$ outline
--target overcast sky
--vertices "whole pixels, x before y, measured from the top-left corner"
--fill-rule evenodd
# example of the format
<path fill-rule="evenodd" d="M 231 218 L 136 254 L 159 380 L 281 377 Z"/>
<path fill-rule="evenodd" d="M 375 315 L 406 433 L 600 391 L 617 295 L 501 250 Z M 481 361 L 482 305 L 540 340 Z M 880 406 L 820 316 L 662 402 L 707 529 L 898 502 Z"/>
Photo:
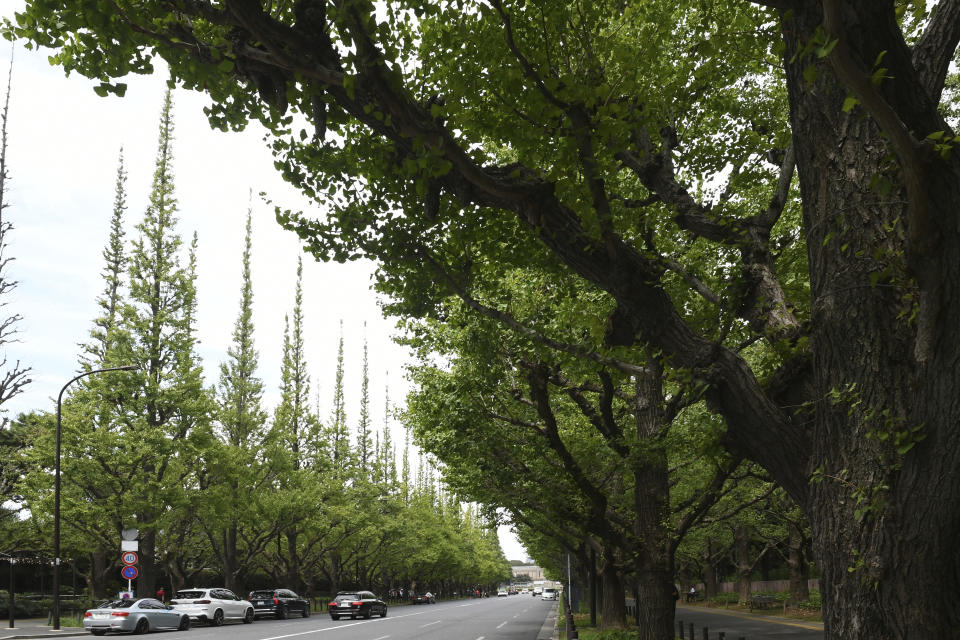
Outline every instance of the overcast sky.
<path fill-rule="evenodd" d="M 32 384 L 4 406 L 11 417 L 20 411 L 54 410 L 58 391 L 78 370 L 78 344 L 87 341 L 102 288 L 103 249 L 109 233 L 119 152 L 122 146 L 127 174 L 127 241 L 135 237 L 133 226 L 140 221 L 147 205 L 156 154 L 160 110 L 165 87 L 163 75 L 130 77 L 125 98 L 101 98 L 92 91 L 95 82 L 48 65 L 48 50 L 32 51 L 0 41 L 0 78 L 5 89 L 11 54 L 14 62 L 7 128 L 9 176 L 6 216 L 13 224 L 6 255 L 15 258 L 4 275 L 20 282 L 3 311 L 21 314 L 19 342 L 8 347 L 6 357 L 31 368 Z M 324 419 L 330 416 L 341 321 L 345 348 L 347 416 L 352 425 L 359 413 L 363 340 L 368 343 L 371 413 L 375 426 L 383 427 L 386 390 L 394 407 L 402 401 L 408 389 L 403 369 L 409 354 L 390 339 L 397 333 L 395 320 L 383 318 L 376 294 L 370 289 L 373 267 L 368 261 L 348 264 L 318 263 L 301 252 L 296 235 L 282 230 L 257 194 L 262 191 L 280 207 L 298 209 L 311 205 L 278 176 L 258 124 L 241 134 L 212 131 L 201 111 L 207 96 L 179 91 L 174 93 L 174 173 L 180 220 L 178 230 L 187 245 L 195 230 L 198 235 L 198 346 L 208 384 L 214 384 L 227 349 L 238 310 L 244 222 L 248 206 L 253 208 L 252 276 L 253 280 L 255 337 L 268 408 L 277 402 L 284 317 L 293 307 L 297 256 L 304 255 L 304 304 L 307 360 L 311 371 L 312 390 Z M 525 553 L 513 536 L 501 527 L 501 541 L 508 559 L 525 559 Z M 0 15 L 8 16 L 24 5 L 22 0 L 5 0 Z M 402 442 L 402 429 L 395 423 L 392 434 Z"/>

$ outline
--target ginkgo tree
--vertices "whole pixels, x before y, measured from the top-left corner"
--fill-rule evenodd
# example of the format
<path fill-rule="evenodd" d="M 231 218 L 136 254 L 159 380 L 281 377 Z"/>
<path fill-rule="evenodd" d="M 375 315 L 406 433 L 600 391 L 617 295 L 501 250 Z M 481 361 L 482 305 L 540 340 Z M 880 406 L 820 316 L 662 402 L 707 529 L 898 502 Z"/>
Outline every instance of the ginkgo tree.
<path fill-rule="evenodd" d="M 7 33 L 53 49 L 54 62 L 99 81 L 96 91 L 122 93 L 125 74 L 153 72 L 156 55 L 166 59 L 176 84 L 208 93 L 211 124 L 236 130 L 257 119 L 269 127 L 277 165 L 287 179 L 326 208 L 324 214 L 278 212 L 319 258 L 344 260 L 367 254 L 382 261 L 381 287 L 398 297 L 397 312 L 429 315 L 455 282 L 469 292 L 472 264 L 539 259 L 573 273 L 614 300 L 607 342 L 641 352 L 651 348 L 704 387 L 704 400 L 725 422 L 727 447 L 762 465 L 808 514 L 822 571 L 827 638 L 924 638 L 950 635 L 960 622 L 953 603 L 960 591 L 954 542 L 960 511 L 958 335 L 960 266 L 960 162 L 955 147 L 953 63 L 960 34 L 960 0 L 806 0 L 599 2 L 504 0 L 425 2 L 214 0 L 31 0 L 7 27 Z M 709 303 L 715 323 L 705 328 L 684 303 L 695 294 Z M 703 261 L 678 260 L 670 250 L 678 242 L 702 250 Z M 769 351 L 760 368 L 742 352 L 751 346 Z M 748 342 L 733 342 L 737 329 L 751 333 Z M 789 208 L 800 209 L 799 223 L 789 225 Z M 509 308 L 488 309 L 509 323 Z"/>

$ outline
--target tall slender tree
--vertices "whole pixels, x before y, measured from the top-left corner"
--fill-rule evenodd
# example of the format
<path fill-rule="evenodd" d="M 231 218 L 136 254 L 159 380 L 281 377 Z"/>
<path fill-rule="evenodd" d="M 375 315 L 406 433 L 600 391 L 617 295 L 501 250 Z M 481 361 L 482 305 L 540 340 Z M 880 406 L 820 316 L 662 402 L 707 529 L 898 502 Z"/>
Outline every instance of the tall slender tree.
<path fill-rule="evenodd" d="M 131 487 L 132 499 L 131 510 L 141 531 L 141 557 L 140 590 L 152 594 L 156 578 L 156 536 L 164 518 L 179 513 L 174 507 L 185 500 L 183 484 L 191 469 L 190 458 L 209 441 L 209 415 L 212 409 L 211 400 L 203 385 L 202 370 L 195 352 L 194 326 L 196 303 L 195 275 L 196 235 L 192 243 L 186 268 L 180 262 L 182 240 L 176 230 L 178 208 L 174 193 L 173 152 L 173 101 L 169 89 L 164 97 L 160 121 L 157 157 L 149 203 L 142 222 L 137 225 L 138 237 L 134 242 L 130 262 L 130 296 L 122 311 L 124 324 L 131 337 L 122 359 L 140 364 L 142 368 L 131 376 L 139 387 L 125 403 L 122 418 L 130 443 L 135 442 L 141 459 L 137 480 Z"/>
<path fill-rule="evenodd" d="M 13 259 L 8 252 L 8 234 L 13 230 L 13 226 L 6 214 L 6 210 L 10 205 L 6 198 L 10 177 L 7 156 L 7 129 L 9 113 L 9 103 L 12 84 L 13 58 L 11 46 L 11 58 L 3 110 L 0 116 L 0 311 L 8 306 L 11 293 L 17 286 L 18 282 L 10 277 L 10 264 Z M 5 403 L 23 391 L 24 387 L 31 382 L 29 375 L 31 368 L 22 366 L 19 360 L 8 365 L 7 346 L 16 341 L 17 326 L 23 317 L 18 313 L 13 313 L 4 317 L 0 317 L 0 412 Z M 4 416 L 1 424 L 6 425 L 8 419 Z"/>
<path fill-rule="evenodd" d="M 361 477 L 369 477 L 372 453 L 369 387 L 369 357 L 367 337 L 365 332 L 364 337 L 359 418 L 357 434 L 357 460 Z M 366 333 L 366 322 L 364 322 L 364 330 Z"/>
<path fill-rule="evenodd" d="M 285 494 L 282 502 L 273 506 L 286 545 L 278 552 L 277 562 L 282 565 L 284 578 L 295 585 L 301 568 L 299 544 L 305 521 L 313 515 L 308 506 L 305 511 L 302 505 L 289 499 L 294 496 L 302 500 L 312 489 L 309 478 L 320 457 L 317 435 L 317 420 L 310 410 L 310 380 L 305 352 L 302 277 L 303 279 L 302 259 L 298 259 L 292 326 L 288 315 L 285 321 L 283 355 L 281 366 L 281 400 L 275 411 L 271 433 L 271 449 L 272 463 L 284 470 L 284 479 L 281 483 Z"/>
<path fill-rule="evenodd" d="M 240 556 L 240 528 L 252 526 L 256 531 L 247 531 L 247 540 L 258 539 L 262 542 L 265 527 L 257 525 L 257 519 L 253 514 L 263 474 L 258 458 L 265 435 L 267 415 L 262 406 L 263 382 L 256 376 L 259 357 L 254 341 L 253 308 L 253 293 L 251 275 L 252 209 L 248 208 L 245 229 L 239 311 L 234 325 L 232 345 L 228 348 L 227 359 L 220 367 L 220 376 L 215 395 L 217 403 L 215 428 L 221 445 L 207 491 L 217 493 L 217 507 L 211 518 L 205 518 L 205 529 L 212 548 L 220 558 L 227 587 L 236 591 L 241 573 L 247 569 L 252 556 L 248 553 L 243 561 Z"/>
<path fill-rule="evenodd" d="M 333 407 L 328 431 L 329 439 L 332 444 L 332 459 L 334 467 L 336 473 L 345 474 L 350 464 L 350 446 L 345 405 L 344 386 L 344 349 L 343 324 L 341 320 L 334 388 Z"/>

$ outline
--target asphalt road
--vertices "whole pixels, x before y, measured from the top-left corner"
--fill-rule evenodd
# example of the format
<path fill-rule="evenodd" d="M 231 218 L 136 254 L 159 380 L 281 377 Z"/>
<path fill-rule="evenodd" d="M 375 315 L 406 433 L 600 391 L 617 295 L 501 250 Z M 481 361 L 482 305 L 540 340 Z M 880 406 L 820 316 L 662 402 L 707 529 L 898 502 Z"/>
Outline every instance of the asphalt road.
<path fill-rule="evenodd" d="M 675 613 L 675 624 L 681 620 L 684 624 L 684 636 L 685 640 L 703 640 L 703 627 L 708 629 L 710 640 L 718 639 L 720 631 L 724 633 L 726 640 L 738 640 L 742 638 L 749 640 L 821 640 L 825 637 L 821 625 L 777 618 L 768 618 L 757 616 L 745 616 L 719 610 L 700 607 L 690 607 L 678 606 Z M 693 622 L 695 631 L 691 639 L 690 629 Z"/>
<path fill-rule="evenodd" d="M 373 618 L 369 620 L 352 620 L 348 618 L 333 622 L 327 613 L 315 613 L 309 618 L 293 618 L 286 620 L 259 619 L 252 624 L 229 623 L 219 628 L 197 625 L 188 632 L 165 632 L 151 636 L 170 635 L 169 640 L 525 640 L 536 640 L 548 616 L 557 612 L 557 602 L 546 602 L 528 595 L 516 595 L 507 597 L 452 601 L 426 605 L 390 607 L 386 618 Z"/>

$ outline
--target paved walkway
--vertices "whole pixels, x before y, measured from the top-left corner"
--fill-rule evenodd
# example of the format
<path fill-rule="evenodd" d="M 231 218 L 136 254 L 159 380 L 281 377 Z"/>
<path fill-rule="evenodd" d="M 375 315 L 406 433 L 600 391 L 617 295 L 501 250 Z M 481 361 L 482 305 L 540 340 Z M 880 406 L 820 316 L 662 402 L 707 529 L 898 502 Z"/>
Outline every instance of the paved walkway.
<path fill-rule="evenodd" d="M 675 616 L 675 623 L 684 622 L 684 640 L 699 640 L 705 627 L 709 630 L 710 638 L 718 637 L 720 632 L 724 633 L 727 640 L 738 640 L 742 638 L 749 640 L 821 640 L 824 636 L 823 623 L 814 621 L 805 621 L 777 616 L 753 614 L 745 612 L 678 604 Z M 695 628 L 695 634 L 691 637 L 690 630 L 691 622 Z"/>
<path fill-rule="evenodd" d="M 59 630 L 53 630 L 46 618 L 27 618 L 25 619 L 15 619 L 13 628 L 9 628 L 9 620 L 0 620 L 0 640 L 36 638 L 53 638 L 79 636 L 86 636 L 90 633 L 79 627 L 63 627 Z"/>

